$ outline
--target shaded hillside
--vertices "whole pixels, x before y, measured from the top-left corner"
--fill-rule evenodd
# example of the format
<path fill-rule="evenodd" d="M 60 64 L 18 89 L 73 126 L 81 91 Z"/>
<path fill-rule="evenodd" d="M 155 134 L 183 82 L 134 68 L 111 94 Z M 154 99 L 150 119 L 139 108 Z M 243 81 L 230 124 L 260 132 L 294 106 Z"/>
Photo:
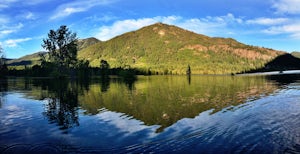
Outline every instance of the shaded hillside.
<path fill-rule="evenodd" d="M 6 58 L 0 58 L 1 62 L 3 60 L 5 62 L 12 60 L 14 59 Z"/>
<path fill-rule="evenodd" d="M 137 68 L 141 70 L 162 74 L 166 73 L 171 74 L 185 74 L 188 64 L 191 68 L 192 74 L 226 74 L 240 72 L 258 68 L 260 68 L 279 55 L 283 54 L 283 52 L 265 48 L 251 46 L 243 44 L 231 38 L 214 38 L 194 33 L 175 26 L 165 25 L 167 24 L 157 23 L 132 32 L 123 34 L 105 42 L 100 42 L 83 49 L 78 54 L 79 59 L 88 59 L 93 67 L 99 67 L 101 59 L 107 60 L 111 67 L 128 67 Z"/>
<path fill-rule="evenodd" d="M 293 70 L 300 70 L 300 59 L 296 57 L 291 54 L 284 54 L 277 57 L 271 61 L 265 64 L 265 66 L 261 68 L 252 70 L 247 72 L 247 73 L 260 72 L 276 71 Z"/>
<path fill-rule="evenodd" d="M 6 62 L 8 66 L 14 66 L 27 65 L 31 65 L 40 64 L 40 54 L 45 54 L 47 53 L 42 51 L 40 52 L 39 52 L 32 54 L 21 57 L 17 59 L 8 60 L 7 62 Z"/>
<path fill-rule="evenodd" d="M 266 64 L 266 69 L 283 70 L 293 70 L 300 69 L 300 59 L 293 56 L 294 55 L 288 54 L 283 54 L 285 55 L 281 55 L 277 57 L 273 60 Z"/>

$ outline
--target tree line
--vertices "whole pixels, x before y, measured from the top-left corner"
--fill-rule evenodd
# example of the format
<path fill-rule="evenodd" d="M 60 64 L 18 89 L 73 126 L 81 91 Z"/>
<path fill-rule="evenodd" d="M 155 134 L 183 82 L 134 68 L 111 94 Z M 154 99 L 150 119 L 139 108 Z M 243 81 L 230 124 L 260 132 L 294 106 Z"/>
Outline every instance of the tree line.
<path fill-rule="evenodd" d="M 100 68 L 93 68 L 89 67 L 89 60 L 81 60 L 77 59 L 78 46 L 77 43 L 78 41 L 77 34 L 73 32 L 66 26 L 62 25 L 56 30 L 50 30 L 47 36 L 43 41 L 41 45 L 47 52 L 47 54 L 39 54 L 41 63 L 33 66 L 29 68 L 25 66 L 25 68 L 21 70 L 12 69 L 10 70 L 7 69 L 7 65 L 5 64 L 4 53 L 0 46 L 0 57 L 1 55 L 0 64 L 0 76 L 5 77 L 6 75 L 17 76 L 26 76 L 49 77 L 61 78 L 72 77 L 86 77 L 94 75 L 99 75 L 103 76 L 112 75 L 119 75 L 125 78 L 135 78 L 135 74 L 139 74 L 139 71 L 129 68 L 124 69 L 122 68 L 110 68 L 110 66 L 106 60 L 100 60 Z"/>
<path fill-rule="evenodd" d="M 5 64 L 4 53 L 0 46 L 0 77 L 5 77 L 6 75 L 15 76 L 25 76 L 48 77 L 62 78 L 71 77 L 83 77 L 99 75 L 101 76 L 114 75 L 118 75 L 125 78 L 135 78 L 135 75 L 145 75 L 158 74 L 157 72 L 155 73 L 151 72 L 150 69 L 146 70 L 140 70 L 134 69 L 129 66 L 116 68 L 110 68 L 110 64 L 104 59 L 100 60 L 100 68 L 90 68 L 88 60 L 79 60 L 77 57 L 78 47 L 77 43 L 78 41 L 77 34 L 73 32 L 66 26 L 62 25 L 56 30 L 50 30 L 48 34 L 47 33 L 47 38 L 43 39 L 41 46 L 47 51 L 47 54 L 40 54 L 40 61 L 42 62 L 31 67 L 26 67 L 21 70 L 11 69 L 7 69 L 7 65 Z M 191 69 L 189 64 L 186 72 L 189 76 L 191 73 Z"/>

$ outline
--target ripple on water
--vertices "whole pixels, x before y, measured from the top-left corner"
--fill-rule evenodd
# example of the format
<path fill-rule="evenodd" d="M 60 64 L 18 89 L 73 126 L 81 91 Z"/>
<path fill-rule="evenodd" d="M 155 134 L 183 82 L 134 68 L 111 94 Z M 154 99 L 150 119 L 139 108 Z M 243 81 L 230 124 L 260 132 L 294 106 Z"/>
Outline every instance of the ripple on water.
<path fill-rule="evenodd" d="M 8 146 L 4 147 L 0 152 L 0 153 L 7 154 L 15 153 L 18 154 L 28 153 L 33 154 L 58 154 L 66 152 L 80 152 L 73 149 L 73 151 L 69 150 L 66 147 L 68 146 L 50 144 L 46 143 L 42 143 L 44 144 L 15 144 Z M 65 148 L 67 149 L 64 149 Z"/>

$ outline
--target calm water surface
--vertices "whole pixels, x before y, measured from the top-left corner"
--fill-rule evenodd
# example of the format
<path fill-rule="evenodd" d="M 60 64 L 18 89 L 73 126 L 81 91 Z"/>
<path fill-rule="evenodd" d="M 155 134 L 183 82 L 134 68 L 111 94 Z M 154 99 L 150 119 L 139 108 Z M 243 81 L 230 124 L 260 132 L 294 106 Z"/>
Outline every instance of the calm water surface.
<path fill-rule="evenodd" d="M 139 77 L 134 81 L 125 81 L 118 79 L 64 80 L 42 79 L 25 79 L 21 78 L 0 80 L 0 153 L 300 153 L 300 75 L 279 75 L 277 76 L 193 76 L 189 77 L 183 76 L 161 76 Z"/>

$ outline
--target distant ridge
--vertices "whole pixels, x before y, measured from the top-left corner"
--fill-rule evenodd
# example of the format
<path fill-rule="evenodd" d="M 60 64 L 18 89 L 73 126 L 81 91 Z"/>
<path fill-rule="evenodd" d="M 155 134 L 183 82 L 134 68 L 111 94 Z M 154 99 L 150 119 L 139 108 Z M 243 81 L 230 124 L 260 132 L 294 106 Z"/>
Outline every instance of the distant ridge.
<path fill-rule="evenodd" d="M 39 52 L 27 55 L 24 56 L 16 59 L 7 59 L 6 62 L 8 65 L 9 66 L 19 66 L 24 65 L 31 66 L 36 64 L 40 64 L 40 54 L 45 54 L 48 52 L 42 51 Z M 88 47 L 89 46 L 99 42 L 102 42 L 97 39 L 93 37 L 89 38 L 83 39 L 79 39 L 77 43 L 78 47 L 78 50 L 81 50 Z"/>
<path fill-rule="evenodd" d="M 26 65 L 30 66 L 31 65 L 40 64 L 40 54 L 45 54 L 48 52 L 42 51 L 28 55 L 26 55 L 17 59 L 11 59 L 7 61 L 6 62 L 8 66 L 15 66 Z"/>
<path fill-rule="evenodd" d="M 144 27 L 136 31 L 126 33 L 104 42 L 99 42 L 82 49 L 78 54 L 79 59 L 88 59 L 91 65 L 95 67 L 99 66 L 101 59 L 107 60 L 111 67 L 128 67 L 135 68 L 157 74 L 185 74 L 188 64 L 191 68 L 192 74 L 227 74 L 247 71 L 263 67 L 266 64 L 278 56 L 284 54 L 285 52 L 275 50 L 261 47 L 257 47 L 243 44 L 231 38 L 210 37 L 185 30 L 175 26 L 159 23 Z"/>
<path fill-rule="evenodd" d="M 99 42 L 101 42 L 101 41 L 93 37 L 91 37 L 89 38 L 83 39 L 79 39 L 77 43 L 78 47 L 78 50 L 81 50 L 91 45 L 95 44 Z"/>

